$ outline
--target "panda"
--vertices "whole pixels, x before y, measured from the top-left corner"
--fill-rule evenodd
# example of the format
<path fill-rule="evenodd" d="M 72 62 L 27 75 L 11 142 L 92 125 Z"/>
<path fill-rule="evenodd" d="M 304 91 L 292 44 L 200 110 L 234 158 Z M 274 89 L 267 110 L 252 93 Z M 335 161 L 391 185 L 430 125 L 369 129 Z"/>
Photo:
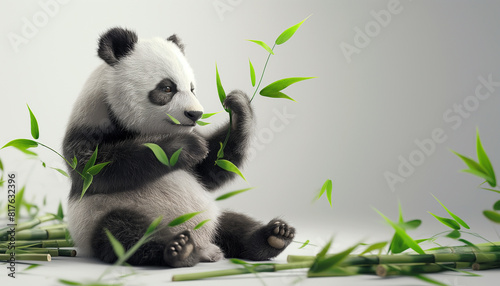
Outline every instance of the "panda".
<path fill-rule="evenodd" d="M 243 214 L 219 209 L 212 194 L 234 178 L 234 174 L 214 165 L 220 145 L 228 131 L 229 123 L 223 125 L 211 134 L 203 136 L 194 128 L 204 111 L 197 98 L 194 74 L 184 54 L 184 45 L 175 34 L 167 38 L 139 39 L 135 32 L 117 26 L 100 35 L 97 55 L 104 61 L 88 78 L 74 107 L 63 142 L 64 157 L 70 162 L 74 156 L 78 159 L 76 170 L 70 170 L 72 183 L 68 204 L 68 218 L 70 233 L 80 253 L 111 264 L 118 259 L 106 234 L 105 228 L 128 250 L 142 237 L 153 220 L 162 216 L 162 221 L 150 241 L 143 245 L 126 261 L 132 265 L 157 265 L 169 267 L 189 267 L 201 262 L 214 262 L 226 257 L 254 260 L 268 260 L 280 254 L 293 240 L 296 230 L 281 219 L 276 218 L 264 224 Z M 232 111 L 233 117 L 230 136 L 224 151 L 224 158 L 239 166 L 243 163 L 248 149 L 254 123 L 254 115 L 247 95 L 240 90 L 229 92 L 223 104 Z M 96 163 L 111 162 L 96 176 L 85 194 L 81 199 L 83 180 L 77 171 L 82 171 L 97 146 L 98 152 Z M 177 150 L 182 148 L 177 164 L 171 168 L 160 163 L 145 143 L 157 143 L 169 157 Z M 197 216 L 178 226 L 168 228 L 167 223 L 180 215 L 200 211 Z M 195 230 L 195 226 L 208 219 L 202 227 Z M 167 114 L 177 119 L 181 124 L 174 123 Z"/>

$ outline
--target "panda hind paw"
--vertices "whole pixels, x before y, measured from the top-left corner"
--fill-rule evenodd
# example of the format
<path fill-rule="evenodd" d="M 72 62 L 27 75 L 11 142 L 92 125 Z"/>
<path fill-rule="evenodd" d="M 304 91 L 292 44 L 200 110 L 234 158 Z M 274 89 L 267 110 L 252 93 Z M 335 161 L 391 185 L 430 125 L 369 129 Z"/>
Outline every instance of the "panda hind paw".
<path fill-rule="evenodd" d="M 295 235 L 295 228 L 291 227 L 286 223 L 280 220 L 275 219 L 275 220 L 270 221 L 268 225 L 266 226 L 268 230 L 269 235 L 267 239 L 268 245 L 276 249 L 283 249 L 291 243 Z"/>
<path fill-rule="evenodd" d="M 196 249 L 192 239 L 189 231 L 184 231 L 175 236 L 170 242 L 167 246 L 164 253 L 164 259 L 166 264 L 171 267 L 190 267 L 196 265 L 199 261 L 199 256 Z"/>

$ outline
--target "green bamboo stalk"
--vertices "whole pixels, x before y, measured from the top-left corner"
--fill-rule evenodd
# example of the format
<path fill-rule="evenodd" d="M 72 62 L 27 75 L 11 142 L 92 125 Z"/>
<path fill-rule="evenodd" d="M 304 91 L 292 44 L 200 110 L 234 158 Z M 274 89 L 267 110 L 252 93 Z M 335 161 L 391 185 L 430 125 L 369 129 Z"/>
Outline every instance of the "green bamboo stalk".
<path fill-rule="evenodd" d="M 14 256 L 9 255 L 11 254 L 0 254 L 0 261 L 10 261 L 11 257 L 15 257 L 16 262 L 17 261 L 23 260 L 42 261 L 51 261 L 51 255 L 49 254 L 17 254 Z"/>
<path fill-rule="evenodd" d="M 52 214 L 48 214 L 41 216 L 33 219 L 33 220 L 26 222 L 21 223 L 16 225 L 15 228 L 16 232 L 18 232 L 26 229 L 30 229 L 44 222 L 50 221 L 56 219 L 56 216 Z M 0 231 L 0 238 L 3 239 L 7 236 L 9 229 L 10 231 L 10 226 L 1 230 Z"/>
<path fill-rule="evenodd" d="M 18 240 L 20 241 L 15 241 L 15 246 L 18 247 L 35 247 L 39 248 L 58 247 L 73 247 L 75 246 L 73 240 L 51 240 L 29 241 L 24 241 Z M 9 244 L 9 242 L 0 242 L 0 248 L 8 248 Z"/>
<path fill-rule="evenodd" d="M 319 277 L 328 277 L 345 276 L 349 276 L 367 274 L 376 274 L 377 265 L 370 265 L 366 266 L 354 266 L 338 267 L 330 268 L 324 271 L 316 273 L 308 272 L 307 275 L 308 278 Z"/>
<path fill-rule="evenodd" d="M 456 263 L 452 262 L 453 263 L 449 263 L 435 264 L 436 263 L 428 264 L 404 265 L 395 265 L 397 264 L 389 265 L 378 265 L 376 268 L 376 274 L 381 277 L 392 276 L 410 275 L 431 273 L 435 273 L 445 271 L 451 268 L 457 269 L 470 268 L 472 263 L 466 262 L 460 262 Z"/>
<path fill-rule="evenodd" d="M 55 224 L 43 226 L 39 226 L 38 229 L 62 229 L 66 230 L 68 226 L 66 223 L 61 223 L 63 224 Z"/>
<path fill-rule="evenodd" d="M 39 248 L 18 248 L 15 250 L 10 250 L 5 248 L 1 248 L 0 250 L 0 254 L 4 254 L 14 252 L 17 254 L 27 254 L 31 253 L 36 254 L 49 254 L 53 257 L 62 256 L 71 257 L 75 257 L 77 253 L 75 249 L 61 249 Z"/>
<path fill-rule="evenodd" d="M 16 233 L 16 240 L 46 240 L 51 239 L 49 240 L 58 239 L 64 239 L 66 235 L 66 231 L 63 229 L 48 229 L 44 230 L 40 229 L 26 229 L 28 230 L 23 230 Z"/>
<path fill-rule="evenodd" d="M 445 253 L 463 253 L 484 252 L 500 252 L 500 245 L 495 245 L 490 244 L 486 245 L 476 245 L 476 248 L 469 246 L 464 246 L 446 247 L 442 247 L 430 249 L 424 251 L 428 254 Z"/>
<path fill-rule="evenodd" d="M 481 270 L 485 270 L 494 269 L 500 268 L 500 264 L 499 262 L 495 262 L 493 263 L 473 263 L 472 265 L 472 269 L 477 271 Z"/>

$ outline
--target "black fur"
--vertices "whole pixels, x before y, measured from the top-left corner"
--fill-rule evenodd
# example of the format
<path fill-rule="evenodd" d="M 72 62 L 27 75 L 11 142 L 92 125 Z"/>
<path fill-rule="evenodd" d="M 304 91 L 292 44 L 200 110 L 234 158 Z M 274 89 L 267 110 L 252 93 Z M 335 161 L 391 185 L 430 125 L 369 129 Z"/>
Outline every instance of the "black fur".
<path fill-rule="evenodd" d="M 177 92 L 177 85 L 170 79 L 167 78 L 160 81 L 154 89 L 149 92 L 148 97 L 151 103 L 162 106 L 167 104 L 171 101 L 173 97 Z"/>
<path fill-rule="evenodd" d="M 222 250 L 227 258 L 238 258 L 261 261 L 275 257 L 285 249 L 291 242 L 295 234 L 295 229 L 289 226 L 281 220 L 277 219 L 273 219 L 266 225 L 256 221 L 245 215 L 233 212 L 225 212 L 219 218 L 219 227 L 214 241 Z M 273 240 L 284 245 L 280 248 L 272 247 L 268 241 L 271 236 L 274 236 Z M 278 233 L 274 233 L 277 226 L 279 230 Z M 281 229 L 284 232 L 281 234 Z"/>
<path fill-rule="evenodd" d="M 167 38 L 167 40 L 172 42 L 176 44 L 179 48 L 184 55 L 185 53 L 185 45 L 181 42 L 180 38 L 178 38 L 176 34 L 174 34 Z"/>
<path fill-rule="evenodd" d="M 135 32 L 121 28 L 112 28 L 102 35 L 99 41 L 98 52 L 99 57 L 111 66 L 117 64 L 121 58 L 129 54 L 133 51 L 135 44 L 139 40 Z"/>
<path fill-rule="evenodd" d="M 194 266 L 199 260 L 199 255 L 194 247 L 189 231 L 185 231 L 176 235 L 171 233 L 168 228 L 160 228 L 152 236 L 151 240 L 140 247 L 126 262 L 132 265 L 162 265 L 174 267 Z M 96 227 L 92 236 L 92 247 L 95 256 L 104 262 L 111 263 L 116 261 L 117 257 L 105 231 L 106 228 L 123 246 L 126 251 L 135 245 L 145 233 L 151 222 L 146 219 L 142 214 L 128 210 L 121 209 L 111 211 L 101 219 Z"/>

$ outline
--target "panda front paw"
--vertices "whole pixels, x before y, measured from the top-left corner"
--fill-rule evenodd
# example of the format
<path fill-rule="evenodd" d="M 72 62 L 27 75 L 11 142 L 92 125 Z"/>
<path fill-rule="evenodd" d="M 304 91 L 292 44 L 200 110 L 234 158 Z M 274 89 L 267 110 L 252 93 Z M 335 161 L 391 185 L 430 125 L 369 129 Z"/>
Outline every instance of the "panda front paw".
<path fill-rule="evenodd" d="M 253 116 L 253 112 L 251 106 L 250 100 L 247 95 L 243 92 L 239 90 L 234 90 L 229 93 L 224 101 L 224 107 L 230 109 L 233 113 L 236 118 L 234 119 L 238 120 L 243 118 L 252 120 Z"/>
<path fill-rule="evenodd" d="M 189 231 L 185 231 L 175 236 L 173 240 L 168 244 L 164 252 L 164 259 L 166 264 L 171 267 L 190 267 L 196 265 L 200 259 L 192 239 Z"/>
<path fill-rule="evenodd" d="M 185 162 L 187 166 L 192 166 L 197 164 L 203 161 L 207 156 L 209 151 L 208 146 L 208 142 L 202 137 L 196 133 L 191 133 L 185 135 L 184 139 L 181 145 L 183 149 L 182 149 L 180 157 L 179 162 Z"/>

